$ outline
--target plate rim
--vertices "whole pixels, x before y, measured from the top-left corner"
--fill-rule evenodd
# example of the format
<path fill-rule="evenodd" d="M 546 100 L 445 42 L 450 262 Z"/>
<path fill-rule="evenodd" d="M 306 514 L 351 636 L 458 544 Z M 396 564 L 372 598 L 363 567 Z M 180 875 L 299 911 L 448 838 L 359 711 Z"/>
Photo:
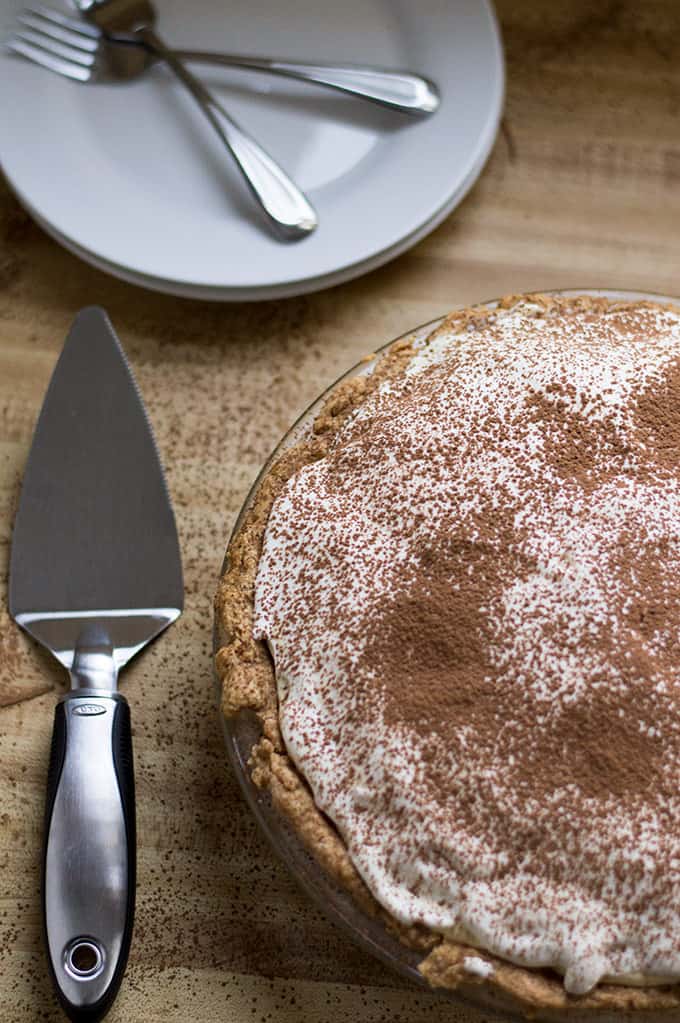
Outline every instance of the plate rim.
<path fill-rule="evenodd" d="M 144 274 L 110 262 L 65 237 L 34 209 L 29 202 L 21 198 L 8 180 L 10 189 L 35 221 L 51 238 L 76 257 L 100 270 L 126 283 L 161 294 L 211 302 L 264 300 L 269 301 L 309 294 L 345 283 L 376 270 L 402 255 L 436 229 L 461 203 L 476 183 L 489 159 L 495 142 L 497 125 L 487 148 L 461 187 L 439 211 L 415 232 L 405 237 L 397 244 L 384 250 L 371 259 L 352 264 L 344 269 L 316 277 L 302 277 L 281 285 L 260 285 L 248 287 L 188 284 Z"/>

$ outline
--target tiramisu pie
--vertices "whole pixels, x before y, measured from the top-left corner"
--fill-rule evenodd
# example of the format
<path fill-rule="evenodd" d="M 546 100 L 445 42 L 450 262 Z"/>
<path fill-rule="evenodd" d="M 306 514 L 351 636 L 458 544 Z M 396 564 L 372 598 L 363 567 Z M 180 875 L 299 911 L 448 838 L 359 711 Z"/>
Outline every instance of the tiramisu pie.
<path fill-rule="evenodd" d="M 436 986 L 491 985 L 504 1003 L 553 1013 L 593 1009 L 678 1011 L 680 1002 L 680 309 L 655 303 L 527 296 L 451 314 L 424 342 L 400 341 L 374 362 L 371 372 L 348 380 L 332 393 L 309 435 L 274 463 L 233 543 L 216 603 L 221 643 L 217 658 L 227 716 L 247 706 L 260 714 L 264 736 L 253 752 L 251 769 L 326 868 L 409 944 L 423 949 L 422 973 Z"/>

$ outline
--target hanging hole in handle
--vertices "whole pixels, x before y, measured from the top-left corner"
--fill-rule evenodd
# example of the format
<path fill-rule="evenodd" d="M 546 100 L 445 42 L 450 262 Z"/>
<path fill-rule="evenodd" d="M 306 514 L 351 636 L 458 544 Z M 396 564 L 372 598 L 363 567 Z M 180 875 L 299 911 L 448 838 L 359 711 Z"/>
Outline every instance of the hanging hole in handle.
<path fill-rule="evenodd" d="M 104 964 L 104 958 L 103 951 L 99 943 L 94 939 L 82 937 L 74 940 L 65 948 L 64 961 L 65 967 L 70 976 L 77 980 L 89 980 L 95 977 L 102 971 Z"/>

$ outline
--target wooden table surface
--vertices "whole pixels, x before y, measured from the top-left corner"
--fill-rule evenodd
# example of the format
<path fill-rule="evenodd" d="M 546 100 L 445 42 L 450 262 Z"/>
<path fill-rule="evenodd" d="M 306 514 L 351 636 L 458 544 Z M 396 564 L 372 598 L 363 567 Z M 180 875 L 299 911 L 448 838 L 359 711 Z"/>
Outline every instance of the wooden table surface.
<path fill-rule="evenodd" d="M 309 903 L 258 833 L 226 763 L 214 696 L 211 660 L 211 600 L 228 533 L 247 488 L 276 440 L 308 402 L 358 357 L 394 336 L 455 306 L 517 290 L 607 286 L 680 294 L 680 12 L 676 2 L 502 1 L 498 5 L 507 53 L 507 112 L 492 157 L 469 197 L 432 235 L 394 263 L 357 281 L 319 294 L 272 303 L 215 306 L 148 293 L 109 278 L 62 250 L 31 222 L 0 183 L 0 1020 L 15 1023 L 62 1019 L 51 994 L 40 936 L 39 874 L 44 784 L 53 706 L 65 679 L 53 661 L 19 632 L 6 613 L 6 579 L 10 536 L 27 450 L 46 385 L 73 314 L 83 305 L 99 302 L 108 309 L 128 353 L 154 424 L 178 520 L 186 577 L 186 610 L 178 623 L 125 671 L 124 688 L 133 710 L 138 796 L 139 864 L 137 923 L 127 976 L 110 1021 L 279 1021 L 283 1023 L 482 1020 L 432 994 L 415 991 L 355 947 Z"/>

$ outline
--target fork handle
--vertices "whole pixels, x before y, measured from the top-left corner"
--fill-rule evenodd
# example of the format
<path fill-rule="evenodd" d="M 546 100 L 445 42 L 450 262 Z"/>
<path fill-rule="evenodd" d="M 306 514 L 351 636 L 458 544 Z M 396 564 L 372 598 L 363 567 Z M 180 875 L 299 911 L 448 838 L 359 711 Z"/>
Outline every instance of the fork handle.
<path fill-rule="evenodd" d="M 282 169 L 227 113 L 217 100 L 187 69 L 174 52 L 167 48 L 152 29 L 145 27 L 137 30 L 136 35 L 163 60 L 192 96 L 234 159 L 251 191 L 277 233 L 289 241 L 307 236 L 317 225 L 317 216 L 309 201 Z"/>
<path fill-rule="evenodd" d="M 420 115 L 433 113 L 439 105 L 440 97 L 436 85 L 426 78 L 406 71 L 390 71 L 356 65 L 336 65 L 323 63 L 291 62 L 272 58 L 252 57 L 203 51 L 175 50 L 175 56 L 182 61 L 205 63 L 230 67 L 237 67 L 266 72 L 325 86 L 367 99 L 382 105 L 411 114 Z"/>

